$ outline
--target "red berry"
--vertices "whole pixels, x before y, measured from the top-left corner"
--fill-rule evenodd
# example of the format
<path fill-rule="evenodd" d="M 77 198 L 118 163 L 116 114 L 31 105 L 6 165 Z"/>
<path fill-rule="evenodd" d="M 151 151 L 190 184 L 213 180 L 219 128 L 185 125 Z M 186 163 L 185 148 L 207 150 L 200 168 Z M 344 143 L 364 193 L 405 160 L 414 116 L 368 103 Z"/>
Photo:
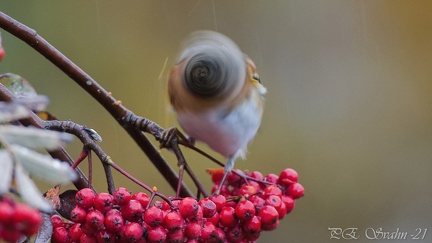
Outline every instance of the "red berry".
<path fill-rule="evenodd" d="M 298 182 L 298 174 L 294 169 L 288 168 L 286 169 L 284 169 L 280 174 L 278 179 L 278 183 L 283 185 L 287 185 Z"/>
<path fill-rule="evenodd" d="M 299 183 L 293 183 L 295 184 L 291 184 L 288 188 L 288 195 L 292 196 L 293 199 L 297 199 L 303 196 L 304 194 L 304 190 L 303 186 Z"/>
<path fill-rule="evenodd" d="M 222 209 L 219 214 L 220 214 L 220 222 L 223 226 L 228 227 L 232 227 L 236 225 L 238 221 L 235 215 L 235 209 L 232 207 L 226 207 Z"/>
<path fill-rule="evenodd" d="M 262 173 L 258 171 L 254 171 L 250 173 L 249 176 L 255 179 L 260 180 L 260 181 L 264 179 L 264 177 Z"/>
<path fill-rule="evenodd" d="M 254 188 L 255 188 L 256 192 L 258 192 L 262 190 L 263 186 L 259 183 L 255 181 L 249 181 L 248 184 Z"/>
<path fill-rule="evenodd" d="M 290 213 L 293 209 L 295 205 L 295 202 L 293 198 L 289 196 L 283 195 L 281 198 L 283 203 L 285 204 L 287 212 L 285 213 Z"/>
<path fill-rule="evenodd" d="M 220 220 L 220 216 L 219 213 L 215 213 L 211 218 L 206 218 L 206 222 L 210 222 L 214 224 L 216 226 L 217 226 Z"/>
<path fill-rule="evenodd" d="M 274 195 L 279 196 L 283 195 L 282 194 L 282 190 L 276 185 L 270 185 L 266 187 L 263 192 L 264 196 Z"/>
<path fill-rule="evenodd" d="M 215 233 L 215 239 L 211 242 L 225 242 L 225 234 L 223 230 L 219 228 L 216 228 Z"/>
<path fill-rule="evenodd" d="M 117 209 L 110 209 L 106 214 L 106 215 L 115 214 L 120 215 L 121 217 L 121 212 Z"/>
<path fill-rule="evenodd" d="M 75 200 L 77 205 L 86 210 L 93 206 L 93 203 L 96 196 L 94 191 L 92 189 L 88 188 L 85 188 L 78 191 L 75 196 Z"/>
<path fill-rule="evenodd" d="M 70 241 L 74 242 L 78 242 L 82 234 L 81 224 L 79 223 L 75 223 L 68 229 L 69 237 Z"/>
<path fill-rule="evenodd" d="M 194 198 L 190 197 L 186 197 L 180 202 L 179 207 L 179 211 L 183 218 L 193 218 L 197 215 L 198 209 L 198 203 Z"/>
<path fill-rule="evenodd" d="M 85 222 L 87 213 L 86 214 L 86 210 L 79 206 L 77 206 L 71 211 L 70 216 L 70 220 L 76 223 L 83 223 Z"/>
<path fill-rule="evenodd" d="M 64 223 L 62 217 L 56 214 L 54 214 L 50 216 L 51 221 L 52 225 L 53 228 L 62 227 L 64 226 Z"/>
<path fill-rule="evenodd" d="M 107 193 L 102 192 L 97 195 L 95 199 L 94 204 L 95 209 L 103 213 L 105 213 L 111 209 L 113 205 L 114 201 L 114 197 L 111 195 Z"/>
<path fill-rule="evenodd" d="M 262 224 L 261 229 L 266 231 L 270 231 L 276 229 L 279 224 L 279 222 L 281 221 L 277 220 L 272 224 L 266 225 L 267 224 Z"/>
<path fill-rule="evenodd" d="M 67 230 L 63 227 L 56 227 L 58 228 L 54 228 L 53 231 L 52 235 L 51 240 L 53 243 L 64 243 L 68 242 L 69 235 Z"/>
<path fill-rule="evenodd" d="M 163 201 L 162 200 L 162 204 L 161 209 L 164 211 L 169 211 L 171 209 L 171 205 L 169 204 L 167 203 L 169 202 Z M 178 201 L 180 200 L 176 200 L 174 201 Z M 179 201 L 178 203 L 180 203 Z"/>
<path fill-rule="evenodd" d="M 95 236 L 97 241 L 101 243 L 115 243 L 116 241 L 116 236 L 115 234 L 111 232 L 106 230 L 107 229 L 102 229 L 98 231 Z"/>
<path fill-rule="evenodd" d="M 170 211 L 172 212 L 168 212 L 164 217 L 163 221 L 163 225 L 168 231 L 172 231 L 173 232 L 183 228 L 184 219 L 182 217 L 179 212 L 174 211 Z"/>
<path fill-rule="evenodd" d="M 253 216 L 250 220 L 246 221 L 242 224 L 242 227 L 245 233 L 248 234 L 255 234 L 260 232 L 261 228 L 261 223 L 260 219 L 257 216 Z"/>
<path fill-rule="evenodd" d="M 149 197 L 146 193 L 142 192 L 136 192 L 138 193 L 134 193 L 131 198 L 132 199 L 136 200 L 141 203 L 141 204 L 144 210 L 145 209 L 146 209 L 149 203 Z"/>
<path fill-rule="evenodd" d="M 231 201 L 227 201 L 225 206 L 227 207 L 231 207 L 235 208 L 237 204 L 237 202 L 233 200 L 229 200 Z"/>
<path fill-rule="evenodd" d="M 210 218 L 217 212 L 216 209 L 216 205 L 213 201 L 208 198 L 204 198 L 199 201 L 199 205 L 200 205 L 203 211 L 203 217 L 206 218 Z"/>
<path fill-rule="evenodd" d="M 266 206 L 262 207 L 258 215 L 261 219 L 261 223 L 264 225 L 271 225 L 278 221 L 279 216 L 277 210 L 272 206 L 264 205 Z"/>
<path fill-rule="evenodd" d="M 274 174 L 269 174 L 265 176 L 264 179 L 266 181 L 271 183 L 275 183 L 277 182 L 278 176 Z"/>
<path fill-rule="evenodd" d="M 86 221 L 84 224 L 81 224 L 81 227 L 83 234 L 90 235 L 94 235 L 98 230 L 98 228 L 94 226 L 91 222 Z"/>
<path fill-rule="evenodd" d="M 88 223 L 93 227 L 97 229 L 101 228 L 103 226 L 104 222 L 104 216 L 101 212 L 96 210 L 91 210 L 86 216 L 86 223 Z"/>
<path fill-rule="evenodd" d="M 130 193 L 126 188 L 122 187 L 118 188 L 113 194 L 114 199 L 114 203 L 120 206 L 127 204 L 131 198 L 131 194 Z"/>
<path fill-rule="evenodd" d="M 173 206 L 178 208 L 180 204 L 181 200 L 173 200 L 171 201 L 173 205 Z"/>
<path fill-rule="evenodd" d="M 184 234 L 185 235 L 183 230 L 179 230 L 175 231 L 168 231 L 166 241 L 172 243 L 183 243 L 185 238 Z"/>
<path fill-rule="evenodd" d="M 223 177 L 224 173 L 224 169 L 222 168 L 217 168 L 213 169 L 208 169 L 205 171 L 211 175 L 211 179 L 214 184 L 219 184 Z"/>
<path fill-rule="evenodd" d="M 229 242 L 241 242 L 244 236 L 243 232 L 239 225 L 238 225 L 234 227 L 229 229 L 228 230 L 226 233 L 226 237 Z"/>
<path fill-rule="evenodd" d="M 120 232 L 124 225 L 124 221 L 123 218 L 120 213 L 107 213 L 106 217 L 105 215 L 104 226 L 105 224 L 106 229 L 114 233 Z M 111 209 L 109 212 L 112 211 Z"/>
<path fill-rule="evenodd" d="M 82 234 L 79 241 L 81 243 L 97 243 L 97 239 L 93 236 L 92 235 Z"/>
<path fill-rule="evenodd" d="M 237 183 L 236 185 L 232 185 L 228 186 L 230 187 L 230 195 L 227 196 L 235 196 L 239 195 L 240 188 L 243 187 L 241 186 L 245 184 L 243 184 Z"/>
<path fill-rule="evenodd" d="M 201 206 L 198 206 L 198 209 L 196 215 L 191 218 L 189 218 L 189 220 L 198 221 L 202 220 L 203 218 L 203 210 Z"/>
<path fill-rule="evenodd" d="M 29 236 L 35 234 L 38 230 L 42 222 L 42 217 L 39 211 L 36 210 L 25 204 L 21 203 L 15 205 L 15 212 L 11 218 L 13 227 L 17 230 L 24 234 Z"/>
<path fill-rule="evenodd" d="M 144 222 L 150 226 L 152 227 L 159 226 L 163 221 L 163 215 L 162 210 L 154 206 L 151 207 L 144 211 Z"/>
<path fill-rule="evenodd" d="M 128 224 L 124 227 L 124 231 L 123 233 L 124 239 L 128 242 L 135 242 L 139 240 L 143 235 L 143 229 L 141 225 L 135 222 L 133 222 Z"/>
<path fill-rule="evenodd" d="M 217 240 L 219 239 L 218 234 L 216 230 L 217 229 L 212 223 L 208 222 L 206 222 L 202 228 L 201 233 L 200 242 L 221 242 Z M 222 242 L 224 241 L 220 241 Z"/>
<path fill-rule="evenodd" d="M 140 202 L 136 201 L 138 200 L 130 200 L 125 204 L 121 207 L 121 213 L 124 219 L 125 219 L 131 222 L 138 222 L 143 219 L 142 218 L 143 208 Z"/>
<path fill-rule="evenodd" d="M 279 220 L 283 219 L 284 217 L 287 213 L 287 208 L 285 204 L 285 203 L 282 202 L 279 208 L 276 208 L 276 209 L 278 212 L 279 216 Z"/>
<path fill-rule="evenodd" d="M 7 224 L 10 220 L 15 211 L 15 208 L 9 203 L 4 201 L 0 201 L 0 224 Z"/>
<path fill-rule="evenodd" d="M 255 217 L 255 208 L 252 202 L 248 200 L 243 200 L 239 202 L 238 203 L 235 209 L 235 213 L 238 218 L 243 221 L 245 221 L 251 219 L 254 215 Z"/>
<path fill-rule="evenodd" d="M 257 195 L 254 195 L 248 198 L 248 200 L 252 202 L 255 207 L 256 211 L 256 213 L 259 212 L 260 209 L 265 205 L 265 201 L 261 196 L 256 194 Z"/>
<path fill-rule="evenodd" d="M 7 242 L 18 242 L 22 237 L 22 233 L 12 228 L 5 228 L 1 229 L 0 227 L 0 239 L 4 240 Z"/>
<path fill-rule="evenodd" d="M 275 207 L 276 210 L 280 209 L 281 205 L 282 204 L 283 204 L 280 196 L 274 195 L 270 195 L 268 196 L 267 196 L 265 200 L 265 204 L 268 205 Z"/>
<path fill-rule="evenodd" d="M 230 187 L 228 187 L 228 186 L 224 184 L 225 185 L 214 184 L 214 185 L 211 190 L 212 193 L 214 194 L 219 187 L 221 187 L 219 191 L 219 195 L 227 196 L 231 195 Z"/>
<path fill-rule="evenodd" d="M 213 195 L 208 198 L 214 202 L 216 206 L 216 210 L 219 212 L 221 211 L 223 207 L 225 207 L 226 202 L 226 198 L 222 195 Z"/>
<path fill-rule="evenodd" d="M 185 229 L 185 236 L 189 239 L 198 239 L 201 235 L 201 228 L 202 228 L 200 223 L 196 222 L 190 222 L 186 224 Z"/>
<path fill-rule="evenodd" d="M 167 236 L 165 231 L 163 227 L 159 226 L 156 226 L 156 227 L 148 229 L 148 233 L 147 237 L 150 242 L 165 242 Z"/>
<path fill-rule="evenodd" d="M 248 197 L 253 195 L 256 194 L 257 190 L 254 186 L 250 185 L 245 185 L 241 187 L 238 193 L 239 196 Z"/>
<path fill-rule="evenodd" d="M 227 175 L 226 179 L 225 184 L 232 185 L 234 185 L 241 181 L 243 179 L 240 176 L 232 171 Z M 241 174 L 244 172 L 241 171 L 236 169 L 235 171 Z"/>
<path fill-rule="evenodd" d="M 244 240 L 246 241 L 244 242 L 254 242 L 260 237 L 260 233 L 262 232 L 257 232 L 259 233 L 251 234 L 245 234 Z"/>

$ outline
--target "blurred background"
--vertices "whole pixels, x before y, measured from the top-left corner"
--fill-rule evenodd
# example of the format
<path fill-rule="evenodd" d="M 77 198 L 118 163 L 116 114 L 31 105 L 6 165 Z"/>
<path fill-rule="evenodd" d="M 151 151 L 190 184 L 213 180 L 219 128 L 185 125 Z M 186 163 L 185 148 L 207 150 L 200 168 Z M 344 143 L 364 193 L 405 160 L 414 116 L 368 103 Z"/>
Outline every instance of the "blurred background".
<path fill-rule="evenodd" d="M 229 36 L 256 62 L 262 82 L 268 90 L 262 127 L 250 146 L 247 161 L 238 161 L 236 167 L 240 169 L 258 170 L 265 174 L 278 172 L 289 167 L 296 169 L 306 190 L 304 197 L 297 201 L 294 211 L 285 217 L 276 231 L 263 233 L 259 242 L 331 242 L 329 227 L 344 228 L 358 228 L 358 242 L 369 242 L 364 233 L 369 228 L 392 232 L 397 230 L 408 233 L 406 242 L 415 241 L 411 235 L 428 230 L 423 241 L 432 241 L 432 53 L 432 5 L 430 1 L 367 0 L 363 1 L 328 0 L 324 1 L 199 1 L 37 1 L 1 1 L 0 10 L 32 28 L 89 74 L 129 109 L 166 127 L 177 126 L 175 117 L 170 110 L 165 88 L 169 70 L 174 63 L 181 40 L 194 30 L 205 29 L 216 30 Z M 156 185 L 161 192 L 172 195 L 173 191 L 145 156 L 105 110 L 67 76 L 26 44 L 2 30 L 6 57 L 0 65 L 0 73 L 14 72 L 28 79 L 40 93 L 51 97 L 50 111 L 63 121 L 69 119 L 97 130 L 103 138 L 101 146 L 119 165 L 150 186 Z M 186 159 L 207 188 L 211 188 L 211 181 L 204 169 L 216 166 L 201 156 L 186 150 Z M 107 190 L 101 166 L 96 162 L 95 187 L 101 191 Z M 125 186 L 134 192 L 142 189 L 115 173 L 116 187 Z M 77 140 L 67 148 L 73 157 L 78 156 L 81 146 Z M 163 149 L 162 154 L 176 169 L 176 161 L 173 155 Z M 198 144 L 218 158 L 222 157 L 208 150 L 204 144 Z"/>

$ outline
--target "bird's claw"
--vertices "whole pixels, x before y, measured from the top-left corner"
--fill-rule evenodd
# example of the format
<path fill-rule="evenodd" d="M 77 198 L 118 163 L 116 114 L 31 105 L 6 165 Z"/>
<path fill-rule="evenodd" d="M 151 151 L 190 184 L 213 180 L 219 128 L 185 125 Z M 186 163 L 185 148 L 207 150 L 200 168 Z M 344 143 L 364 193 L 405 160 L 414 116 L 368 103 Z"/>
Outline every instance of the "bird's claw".
<path fill-rule="evenodd" d="M 183 134 L 175 127 L 171 127 L 163 131 L 161 136 L 159 140 L 160 142 L 160 148 L 170 148 L 172 142 L 176 142 L 193 146 L 195 144 L 195 140 L 192 138 L 188 138 Z"/>

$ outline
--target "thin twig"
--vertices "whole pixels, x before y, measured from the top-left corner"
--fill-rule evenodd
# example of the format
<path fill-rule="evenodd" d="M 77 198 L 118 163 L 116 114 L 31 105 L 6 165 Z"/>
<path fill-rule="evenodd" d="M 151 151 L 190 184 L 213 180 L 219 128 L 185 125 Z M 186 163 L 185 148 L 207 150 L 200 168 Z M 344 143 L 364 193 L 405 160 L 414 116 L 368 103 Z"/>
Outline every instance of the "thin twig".
<path fill-rule="evenodd" d="M 136 178 L 125 171 L 119 166 L 113 162 L 111 162 L 110 165 L 112 167 L 120 173 L 125 176 L 129 179 L 148 191 L 152 194 L 150 198 L 154 198 L 155 195 L 161 198 L 167 202 L 171 207 L 175 207 L 174 206 L 171 201 L 172 200 L 163 194 L 156 191 L 152 188 L 151 188 L 137 179 Z"/>
<path fill-rule="evenodd" d="M 205 189 L 195 175 L 192 170 L 187 163 L 178 145 L 177 137 L 171 141 L 171 147 L 179 162 L 180 171 L 179 172 L 179 179 L 183 179 L 183 171 L 186 170 L 186 171 L 189 175 L 198 189 L 198 191 L 204 195 L 205 197 L 209 196 Z M 178 197 L 178 195 L 179 191 L 177 191 L 176 197 Z M 178 189 L 179 190 L 180 186 Z"/>

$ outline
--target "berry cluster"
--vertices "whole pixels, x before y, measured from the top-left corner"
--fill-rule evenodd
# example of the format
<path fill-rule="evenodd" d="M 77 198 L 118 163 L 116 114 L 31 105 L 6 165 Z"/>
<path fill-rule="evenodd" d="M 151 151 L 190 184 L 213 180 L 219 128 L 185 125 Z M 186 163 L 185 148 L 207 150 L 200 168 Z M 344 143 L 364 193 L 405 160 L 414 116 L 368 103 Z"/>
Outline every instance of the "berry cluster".
<path fill-rule="evenodd" d="M 173 199 L 169 202 L 161 201 L 156 201 L 152 203 L 148 195 L 142 192 L 131 194 L 126 188 L 118 188 L 112 195 L 103 192 L 98 194 L 87 188 L 78 191 L 75 197 L 76 207 L 70 212 L 70 222 L 63 222 L 62 218 L 56 215 L 52 216 L 53 229 L 52 242 L 190 242 L 253 242 L 258 239 L 262 230 L 274 230 L 278 225 L 280 220 L 294 208 L 294 200 L 303 195 L 303 188 L 297 181 L 299 176 L 293 169 L 285 169 L 279 176 L 273 175 L 262 176 L 260 172 L 245 173 L 243 179 L 234 173 L 230 174 L 220 194 L 199 200 L 189 197 L 181 199 Z M 216 179 L 219 171 L 213 171 L 212 178 Z"/>
<path fill-rule="evenodd" d="M 214 185 L 211 192 L 215 191 L 220 187 L 220 195 L 224 195 L 227 199 L 234 198 L 240 198 L 237 203 L 229 202 L 231 205 L 226 206 L 219 212 L 220 216 L 230 216 L 232 224 L 227 223 L 223 220 L 220 221 L 221 225 L 232 229 L 225 230 L 227 239 L 231 242 L 238 242 L 242 240 L 251 241 L 258 239 L 261 230 L 268 231 L 276 229 L 280 220 L 293 210 L 295 204 L 295 200 L 303 196 L 304 192 L 304 188 L 298 181 L 298 174 L 294 169 L 288 168 L 282 171 L 279 175 L 271 174 L 264 176 L 259 171 L 247 172 L 242 172 L 237 170 L 236 173 L 231 172 L 227 177 L 223 185 L 219 185 L 225 171 L 218 169 L 212 169 L 207 171 L 211 174 Z"/>
<path fill-rule="evenodd" d="M 32 208 L 25 204 L 16 202 L 11 198 L 7 196 L 0 196 L 0 242 L 3 240 L 9 242 L 16 242 L 26 235 L 28 237 L 33 235 L 37 232 L 39 228 L 42 223 L 42 217 L 40 212 Z"/>

